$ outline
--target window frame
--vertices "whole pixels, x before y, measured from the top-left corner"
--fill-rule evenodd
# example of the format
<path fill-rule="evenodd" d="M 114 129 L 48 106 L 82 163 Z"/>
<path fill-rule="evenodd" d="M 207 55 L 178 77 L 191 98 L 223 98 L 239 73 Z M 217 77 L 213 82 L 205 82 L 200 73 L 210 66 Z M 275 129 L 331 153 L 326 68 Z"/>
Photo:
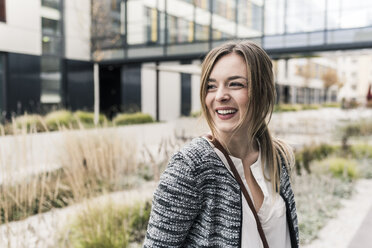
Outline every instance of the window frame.
<path fill-rule="evenodd" d="M 4 22 L 5 24 L 6 20 L 6 0 L 0 0 L 0 22 Z"/>

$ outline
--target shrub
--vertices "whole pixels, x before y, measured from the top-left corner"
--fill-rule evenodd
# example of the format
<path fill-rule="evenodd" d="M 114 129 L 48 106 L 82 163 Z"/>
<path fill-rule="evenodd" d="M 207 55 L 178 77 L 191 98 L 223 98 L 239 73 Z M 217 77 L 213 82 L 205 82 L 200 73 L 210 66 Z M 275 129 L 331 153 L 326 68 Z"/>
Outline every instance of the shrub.
<path fill-rule="evenodd" d="M 364 159 L 362 160 L 358 160 L 358 171 L 360 176 L 364 178 L 371 179 L 372 179 L 372 159 Z"/>
<path fill-rule="evenodd" d="M 274 107 L 274 112 L 282 112 L 297 111 L 301 110 L 301 106 L 300 105 L 284 104 L 276 104 Z"/>
<path fill-rule="evenodd" d="M 342 179 L 352 180 L 357 178 L 357 165 L 355 161 L 343 158 L 331 158 L 323 162 L 328 166 L 329 171 L 333 174 L 332 175 L 335 177 Z"/>
<path fill-rule="evenodd" d="M 61 110 L 59 111 L 55 111 L 50 113 L 45 117 L 45 121 L 48 128 L 48 129 L 52 131 L 59 130 L 59 128 L 64 127 L 72 127 L 75 123 L 74 117 L 73 116 L 71 112 L 66 110 Z"/>
<path fill-rule="evenodd" d="M 368 158 L 372 158 L 372 146 L 367 144 L 357 144 L 352 146 L 351 147 L 351 153 L 353 157 L 359 159 Z"/>
<path fill-rule="evenodd" d="M 197 118 L 201 116 L 202 115 L 202 111 L 201 110 L 199 111 L 195 111 L 190 114 L 191 117 Z"/>
<path fill-rule="evenodd" d="M 30 132 L 34 131 L 38 132 L 45 131 L 45 126 L 43 122 L 42 117 L 39 115 L 29 115 L 25 114 L 14 119 L 14 123 L 15 123 L 17 128 L 26 130 L 26 132 Z"/>
<path fill-rule="evenodd" d="M 368 136 L 372 135 L 372 119 L 367 119 L 369 120 L 364 119 L 356 122 L 350 123 L 340 128 L 341 132 L 342 140 L 342 147 L 344 151 L 348 151 L 349 150 L 349 146 L 348 141 L 351 137 L 364 136 Z"/>
<path fill-rule="evenodd" d="M 295 152 L 296 165 L 297 173 L 301 175 L 301 170 L 304 169 L 309 173 L 311 172 L 310 165 L 311 162 L 315 160 L 320 160 L 325 158 L 332 154 L 336 153 L 339 149 L 338 147 L 326 144 L 321 144 L 316 146 L 312 145 L 313 146 L 307 146 L 303 147 L 300 151 Z"/>
<path fill-rule="evenodd" d="M 315 110 L 320 109 L 320 106 L 316 104 L 303 104 L 302 106 L 302 110 Z"/>
<path fill-rule="evenodd" d="M 322 107 L 329 108 L 341 108 L 341 103 L 324 103 L 323 102 Z"/>
<path fill-rule="evenodd" d="M 150 216 L 151 210 L 151 205 L 149 201 L 146 201 L 144 205 L 142 204 L 136 204 L 130 211 L 130 218 L 129 225 L 130 229 L 129 233 L 130 241 L 132 242 L 141 243 L 146 235 L 146 231 Z"/>
<path fill-rule="evenodd" d="M 125 125 L 136 124 L 149 123 L 154 122 L 153 118 L 148 114 L 137 112 L 138 113 L 128 114 L 120 114 L 116 116 L 113 120 L 113 123 L 116 125 Z"/>
<path fill-rule="evenodd" d="M 68 227 L 69 230 L 67 239 L 70 247 L 89 248 L 93 247 L 110 248 L 122 248 L 129 247 L 129 243 L 142 243 L 144 239 L 149 218 L 151 209 L 151 205 L 149 201 L 145 202 L 140 202 L 133 205 L 127 205 L 110 202 L 94 207 L 89 207 L 78 214 L 70 227 Z"/>
<path fill-rule="evenodd" d="M 79 121 L 84 124 L 93 125 L 94 123 L 94 114 L 93 112 L 77 111 L 74 113 L 74 117 Z M 102 124 L 106 121 L 107 121 L 106 117 L 102 114 L 100 114 L 99 117 L 99 123 Z"/>

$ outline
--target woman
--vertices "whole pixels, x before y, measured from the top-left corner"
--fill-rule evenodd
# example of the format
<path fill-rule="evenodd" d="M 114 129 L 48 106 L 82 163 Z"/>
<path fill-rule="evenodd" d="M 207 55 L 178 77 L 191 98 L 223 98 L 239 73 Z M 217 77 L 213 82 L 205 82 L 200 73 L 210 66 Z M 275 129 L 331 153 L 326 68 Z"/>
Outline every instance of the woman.
<path fill-rule="evenodd" d="M 249 41 L 227 43 L 211 50 L 207 55 L 202 65 L 200 98 L 203 112 L 211 131 L 211 135 L 195 139 L 172 157 L 154 195 L 153 205 L 144 247 L 293 247 L 298 247 L 298 225 L 294 198 L 289 179 L 288 170 L 293 162 L 293 155 L 288 146 L 270 135 L 267 125 L 271 115 L 275 101 L 275 91 L 271 60 L 262 48 Z"/>

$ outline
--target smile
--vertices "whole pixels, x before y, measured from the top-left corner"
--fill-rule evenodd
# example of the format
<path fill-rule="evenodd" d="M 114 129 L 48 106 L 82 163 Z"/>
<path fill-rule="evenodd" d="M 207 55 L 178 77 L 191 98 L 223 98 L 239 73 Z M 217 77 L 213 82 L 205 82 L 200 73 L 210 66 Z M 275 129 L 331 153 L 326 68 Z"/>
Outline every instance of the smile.
<path fill-rule="evenodd" d="M 227 110 L 216 110 L 217 113 L 221 115 L 224 115 L 233 114 L 237 112 L 237 110 L 233 109 L 229 109 Z"/>

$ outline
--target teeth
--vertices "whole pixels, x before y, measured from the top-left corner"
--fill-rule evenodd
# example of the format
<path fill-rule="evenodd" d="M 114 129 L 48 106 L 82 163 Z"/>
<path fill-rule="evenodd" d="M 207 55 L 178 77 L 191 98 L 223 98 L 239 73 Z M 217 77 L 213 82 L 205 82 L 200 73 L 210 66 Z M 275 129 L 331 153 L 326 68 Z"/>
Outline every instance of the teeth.
<path fill-rule="evenodd" d="M 217 113 L 220 114 L 224 115 L 229 114 L 235 113 L 237 111 L 235 110 L 217 110 Z"/>

